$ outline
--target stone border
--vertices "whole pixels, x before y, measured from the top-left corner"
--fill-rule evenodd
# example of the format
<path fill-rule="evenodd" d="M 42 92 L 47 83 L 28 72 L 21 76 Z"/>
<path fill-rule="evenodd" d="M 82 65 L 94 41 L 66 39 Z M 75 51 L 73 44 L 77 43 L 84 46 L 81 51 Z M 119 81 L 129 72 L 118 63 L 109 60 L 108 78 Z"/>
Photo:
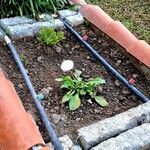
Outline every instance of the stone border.
<path fill-rule="evenodd" d="M 88 149 L 91 148 L 104 141 L 120 134 L 128 130 L 136 127 L 145 122 L 149 122 L 150 118 L 150 102 L 148 102 L 146 103 L 141 105 L 135 108 L 133 108 L 127 111 L 120 114 L 113 116 L 115 117 L 108 118 L 104 120 L 100 121 L 96 123 L 82 128 L 77 131 L 78 133 L 79 139 L 84 149 Z"/>
<path fill-rule="evenodd" d="M 59 138 L 62 144 L 64 150 L 68 150 L 72 149 L 72 148 L 74 145 L 70 138 L 66 135 L 64 136 L 60 138 Z"/>
<path fill-rule="evenodd" d="M 114 138 L 112 138 L 108 140 L 101 143 L 95 147 L 90 150 L 148 150 L 150 147 L 150 124 L 144 124 L 140 126 L 133 129 L 128 130 L 127 132 L 123 133 L 118 136 Z"/>
<path fill-rule="evenodd" d="M 74 145 L 72 141 L 69 137 L 68 135 L 64 135 L 64 136 L 59 138 L 59 139 L 62 144 L 63 150 L 82 150 L 80 146 L 76 145 Z M 47 146 L 52 149 L 53 149 L 53 147 L 51 143 L 48 143 Z"/>
<path fill-rule="evenodd" d="M 34 19 L 30 19 L 26 17 L 22 17 L 16 16 L 18 17 L 8 18 L 0 19 L 0 26 L 3 27 L 10 36 L 14 39 L 23 38 L 23 37 L 32 36 L 36 35 L 42 27 L 53 27 L 56 29 L 60 28 L 64 28 L 64 26 L 63 22 L 58 19 L 53 19 L 53 17 L 47 14 L 42 14 L 43 18 L 39 21 L 37 21 Z M 58 12 L 58 13 L 61 18 L 65 18 L 68 23 L 72 26 L 77 26 L 84 23 L 84 19 L 80 12 L 75 11 L 67 10 L 62 10 Z M 2 35 L 0 32 L 0 40 L 3 40 Z"/>

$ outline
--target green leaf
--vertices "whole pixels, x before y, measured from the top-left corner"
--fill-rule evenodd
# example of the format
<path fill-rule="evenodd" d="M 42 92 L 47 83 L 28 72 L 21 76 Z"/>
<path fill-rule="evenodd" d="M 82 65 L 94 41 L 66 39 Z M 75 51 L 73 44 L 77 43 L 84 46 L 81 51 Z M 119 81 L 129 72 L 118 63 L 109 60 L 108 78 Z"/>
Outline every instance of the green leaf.
<path fill-rule="evenodd" d="M 100 96 L 96 96 L 94 97 L 96 101 L 100 106 L 104 107 L 108 106 L 108 102 L 106 101 L 104 97 Z"/>
<path fill-rule="evenodd" d="M 96 85 L 105 84 L 106 83 L 105 80 L 99 77 L 97 77 L 97 78 L 89 80 L 89 82 L 88 83 Z"/>
<path fill-rule="evenodd" d="M 69 102 L 69 109 L 72 110 L 76 110 L 78 107 L 79 109 L 79 107 L 81 103 L 81 101 L 78 94 L 74 94 L 76 95 L 72 97 L 71 98 Z"/>
<path fill-rule="evenodd" d="M 62 103 L 64 103 L 68 101 L 72 98 L 74 93 L 75 93 L 75 91 L 71 92 L 73 91 L 70 91 L 68 92 L 64 95 L 62 99 Z"/>
<path fill-rule="evenodd" d="M 89 95 L 93 95 L 94 93 L 94 87 L 89 85 L 86 87 L 86 91 Z"/>
<path fill-rule="evenodd" d="M 81 89 L 80 92 L 81 95 L 85 95 L 86 93 L 87 92 L 83 89 Z"/>
<path fill-rule="evenodd" d="M 63 85 L 60 87 L 63 88 L 70 89 L 73 85 L 74 84 L 70 81 L 65 81 Z"/>
<path fill-rule="evenodd" d="M 69 89 L 73 87 L 74 85 L 72 78 L 70 76 L 66 76 L 63 80 L 64 82 L 62 86 L 61 87 L 61 88 L 65 88 Z"/>

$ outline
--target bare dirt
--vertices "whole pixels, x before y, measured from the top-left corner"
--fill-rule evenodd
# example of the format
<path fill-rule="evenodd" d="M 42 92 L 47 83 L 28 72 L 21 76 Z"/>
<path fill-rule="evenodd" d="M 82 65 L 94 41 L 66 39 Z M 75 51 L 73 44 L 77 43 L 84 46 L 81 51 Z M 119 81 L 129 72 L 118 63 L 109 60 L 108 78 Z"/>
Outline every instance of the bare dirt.
<path fill-rule="evenodd" d="M 26 38 L 14 41 L 13 41 L 18 51 L 30 77 L 37 92 L 41 91 L 41 89 L 51 87 L 52 89 L 49 95 L 46 99 L 42 101 L 42 105 L 43 105 L 59 136 L 68 135 L 75 141 L 77 137 L 76 134 L 76 130 L 84 126 L 106 118 L 125 111 L 131 108 L 138 106 L 140 103 L 138 99 L 134 96 L 120 83 L 111 75 L 94 59 L 92 57 L 83 46 L 72 37 L 69 33 L 65 31 L 65 39 L 57 45 L 62 51 L 58 53 L 53 47 L 47 46 L 43 44 L 35 37 Z M 82 105 L 78 110 L 74 111 L 69 111 L 68 106 L 61 103 L 62 96 L 64 95 L 64 91 L 60 90 L 60 84 L 55 79 L 64 75 L 60 68 L 60 64 L 67 59 L 73 60 L 75 64 L 75 68 L 83 72 L 82 76 L 85 79 L 99 76 L 106 80 L 106 84 L 98 89 L 98 93 L 102 95 L 108 100 L 109 106 L 105 108 L 100 107 L 93 101 L 87 101 L 90 97 L 82 97 Z M 97 49 L 100 54 L 108 61 L 124 76 L 129 80 L 131 78 L 135 78 L 135 86 L 142 90 L 145 95 L 150 95 L 150 84 L 137 68 L 134 66 L 132 61 L 125 56 L 114 46 L 114 42 L 101 32 L 96 32 L 89 27 L 81 26 L 76 29 L 80 31 L 81 35 L 88 35 L 88 41 L 93 47 Z M 29 93 L 16 64 L 15 63 L 9 50 L 5 44 L 1 42 L 0 45 L 0 62 L 4 68 L 8 75 L 9 79 L 13 82 L 16 89 L 21 99 L 26 110 L 32 114 L 46 142 L 49 142 L 49 139 L 45 129 Z"/>

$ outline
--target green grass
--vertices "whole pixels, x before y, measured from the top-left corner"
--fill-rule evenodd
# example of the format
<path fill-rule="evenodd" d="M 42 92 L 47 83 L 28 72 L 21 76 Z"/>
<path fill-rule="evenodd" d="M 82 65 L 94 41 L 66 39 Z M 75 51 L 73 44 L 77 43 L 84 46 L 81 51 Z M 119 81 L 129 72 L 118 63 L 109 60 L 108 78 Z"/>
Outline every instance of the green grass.
<path fill-rule="evenodd" d="M 62 9 L 68 6 L 69 6 L 69 4 L 68 0 L 1 0 L 0 3 L 0 18 L 14 16 L 21 16 L 25 15 L 35 17 L 40 14 L 43 13 L 55 13 L 58 11 L 56 10 Z"/>
<path fill-rule="evenodd" d="M 140 39 L 142 39 L 150 43 L 150 0 L 86 0 L 89 2 L 98 5 L 114 19 L 117 20 L 121 21 L 134 35 Z"/>

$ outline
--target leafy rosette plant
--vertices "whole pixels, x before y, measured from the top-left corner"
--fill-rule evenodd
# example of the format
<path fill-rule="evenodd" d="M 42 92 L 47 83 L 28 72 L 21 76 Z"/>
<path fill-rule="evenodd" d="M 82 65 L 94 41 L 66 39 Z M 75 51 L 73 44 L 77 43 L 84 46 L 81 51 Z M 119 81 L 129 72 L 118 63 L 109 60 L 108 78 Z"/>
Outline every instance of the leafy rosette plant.
<path fill-rule="evenodd" d="M 44 43 L 48 45 L 53 46 L 57 44 L 59 42 L 64 39 L 64 32 L 59 31 L 55 31 L 54 28 L 43 27 L 40 31 L 39 34 L 39 40 Z"/>
<path fill-rule="evenodd" d="M 68 102 L 69 102 L 69 109 L 72 110 L 76 110 L 81 105 L 81 101 L 80 96 L 87 95 L 91 96 L 91 98 L 95 99 L 95 100 L 100 106 L 105 107 L 109 104 L 108 103 L 105 99 L 105 98 L 101 96 L 97 96 L 96 93 L 95 88 L 98 86 L 105 84 L 105 80 L 101 79 L 103 78 L 98 77 L 87 80 L 89 81 L 85 81 L 78 75 L 76 75 L 72 77 L 70 76 L 65 76 L 61 78 L 55 79 L 58 81 L 63 83 L 61 87 L 62 88 L 64 88 L 68 90 L 68 92 L 63 96 L 62 101 L 63 103 Z"/>

